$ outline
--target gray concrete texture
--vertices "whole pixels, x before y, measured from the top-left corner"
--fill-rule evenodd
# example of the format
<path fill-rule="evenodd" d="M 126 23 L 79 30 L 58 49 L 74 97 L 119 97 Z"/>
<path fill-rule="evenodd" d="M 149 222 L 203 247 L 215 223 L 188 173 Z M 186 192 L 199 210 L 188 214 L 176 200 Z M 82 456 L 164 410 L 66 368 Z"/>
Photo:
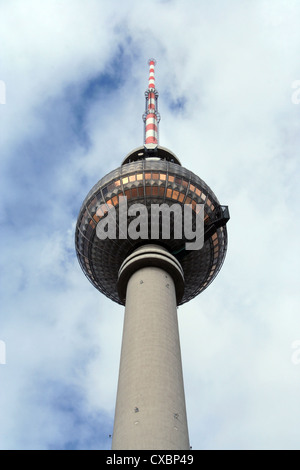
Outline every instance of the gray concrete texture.
<path fill-rule="evenodd" d="M 118 450 L 125 449 L 154 449 L 185 450 L 190 448 L 189 442 L 183 380 L 177 313 L 176 293 L 173 279 L 167 271 L 156 266 L 139 268 L 128 280 L 121 355 L 112 449 Z"/>

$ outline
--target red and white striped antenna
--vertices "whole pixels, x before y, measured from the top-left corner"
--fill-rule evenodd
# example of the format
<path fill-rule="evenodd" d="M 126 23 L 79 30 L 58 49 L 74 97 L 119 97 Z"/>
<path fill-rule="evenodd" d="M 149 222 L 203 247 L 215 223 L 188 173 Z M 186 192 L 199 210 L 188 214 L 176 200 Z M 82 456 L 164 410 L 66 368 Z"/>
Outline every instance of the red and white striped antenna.
<path fill-rule="evenodd" d="M 148 88 L 145 93 L 146 102 L 145 105 L 145 112 L 143 116 L 144 126 L 144 145 L 146 149 L 155 149 L 158 145 L 158 124 L 160 120 L 160 115 L 158 112 L 158 93 L 155 87 L 155 68 L 156 60 L 152 58 L 148 61 L 149 67 L 149 75 Z"/>

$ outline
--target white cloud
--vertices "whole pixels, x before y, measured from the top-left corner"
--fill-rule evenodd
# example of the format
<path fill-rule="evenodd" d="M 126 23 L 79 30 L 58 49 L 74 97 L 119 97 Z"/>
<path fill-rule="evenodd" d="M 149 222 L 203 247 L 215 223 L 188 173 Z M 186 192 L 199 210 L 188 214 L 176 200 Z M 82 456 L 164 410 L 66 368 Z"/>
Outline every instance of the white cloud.
<path fill-rule="evenodd" d="M 157 59 L 157 86 L 160 93 L 159 105 L 162 116 L 160 135 L 161 144 L 173 150 L 184 165 L 205 180 L 223 203 L 230 206 L 228 255 L 215 282 L 200 296 L 179 309 L 180 326 L 191 443 L 195 448 L 299 448 L 296 430 L 299 414 L 297 405 L 300 367 L 292 362 L 293 342 L 300 339 L 298 278 L 299 191 L 298 186 L 299 106 L 292 103 L 292 83 L 300 78 L 298 54 L 300 40 L 299 23 L 300 8 L 297 2 L 229 2 L 221 9 L 219 2 L 187 1 L 155 2 L 155 14 L 146 14 L 143 2 L 78 1 L 40 1 L 29 0 L 0 3 L 1 42 L 5 45 L 0 58 L 0 79 L 6 83 L 7 103 L 0 108 L 2 181 L 1 188 L 1 218 L 3 237 L 1 259 L 4 278 L 1 288 L 0 340 L 6 343 L 6 365 L 0 365 L 1 448 L 101 447 L 109 449 L 120 353 L 123 309 L 101 296 L 86 280 L 75 258 L 73 246 L 74 225 L 81 202 L 94 183 L 106 173 L 119 165 L 127 152 L 142 143 L 142 116 L 147 78 L 147 59 L 153 56 Z M 172 107 L 178 98 L 185 104 L 177 115 Z M 91 85 L 100 84 L 91 99 Z M 72 432 L 80 422 L 77 439 Z M 98 441 L 91 438 L 99 428 Z"/>

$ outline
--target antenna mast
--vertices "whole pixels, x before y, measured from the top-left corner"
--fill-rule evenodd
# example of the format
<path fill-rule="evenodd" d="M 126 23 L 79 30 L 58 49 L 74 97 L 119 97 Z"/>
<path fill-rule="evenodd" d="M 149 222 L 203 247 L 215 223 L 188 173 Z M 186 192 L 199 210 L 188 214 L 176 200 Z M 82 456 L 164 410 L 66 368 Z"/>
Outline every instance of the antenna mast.
<path fill-rule="evenodd" d="M 155 87 L 155 68 L 156 60 L 152 58 L 148 61 L 149 67 L 149 75 L 148 88 L 145 93 L 146 102 L 145 103 L 145 113 L 143 114 L 144 128 L 144 145 L 146 149 L 155 149 L 158 145 L 158 124 L 160 121 L 160 115 L 158 111 L 158 92 Z"/>

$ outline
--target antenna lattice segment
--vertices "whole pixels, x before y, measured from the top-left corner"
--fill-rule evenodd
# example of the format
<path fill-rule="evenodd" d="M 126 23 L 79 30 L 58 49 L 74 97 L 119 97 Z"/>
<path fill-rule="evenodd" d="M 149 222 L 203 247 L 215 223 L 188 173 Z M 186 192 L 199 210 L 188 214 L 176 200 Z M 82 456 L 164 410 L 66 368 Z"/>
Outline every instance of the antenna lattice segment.
<path fill-rule="evenodd" d="M 158 112 L 158 93 L 155 87 L 155 66 L 156 62 L 155 59 L 149 59 L 149 75 L 148 88 L 145 93 L 146 101 L 145 109 L 145 113 L 143 116 L 143 120 L 145 125 L 144 130 L 144 144 L 146 145 L 150 144 L 158 146 L 158 124 L 160 120 L 160 116 Z"/>

